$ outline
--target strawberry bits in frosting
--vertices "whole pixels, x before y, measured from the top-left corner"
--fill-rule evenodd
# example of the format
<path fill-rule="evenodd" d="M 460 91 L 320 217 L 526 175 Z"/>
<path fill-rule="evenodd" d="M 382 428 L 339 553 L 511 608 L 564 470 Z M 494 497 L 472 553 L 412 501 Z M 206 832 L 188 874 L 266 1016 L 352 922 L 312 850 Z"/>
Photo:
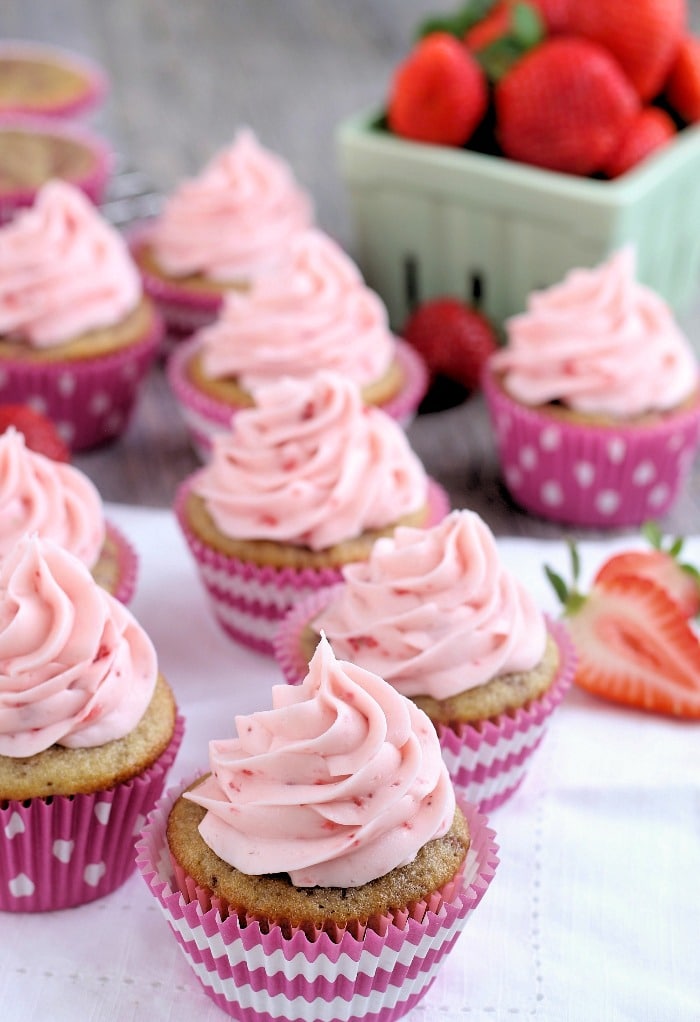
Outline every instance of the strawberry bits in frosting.
<path fill-rule="evenodd" d="M 337 661 L 323 637 L 301 686 L 273 686 L 273 709 L 236 718 L 238 739 L 210 742 L 211 775 L 185 795 L 208 810 L 199 827 L 204 841 L 221 859 L 248 875 L 288 873 L 294 886 L 357 887 L 412 861 L 423 844 L 448 832 L 454 818 L 455 802 L 435 731 L 427 717 L 377 676 L 351 664 Z"/>

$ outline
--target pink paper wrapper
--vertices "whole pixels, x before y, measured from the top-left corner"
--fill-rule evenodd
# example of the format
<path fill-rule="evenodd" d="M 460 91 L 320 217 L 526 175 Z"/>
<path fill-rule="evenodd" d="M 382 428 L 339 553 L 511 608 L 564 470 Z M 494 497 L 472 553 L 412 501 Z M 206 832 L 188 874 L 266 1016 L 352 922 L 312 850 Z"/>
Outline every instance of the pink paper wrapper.
<path fill-rule="evenodd" d="M 494 834 L 473 806 L 461 805 L 471 831 L 471 842 L 461 882 L 411 912 L 384 918 L 381 933 L 368 929 L 359 937 L 346 931 L 334 938 L 321 931 L 313 941 L 302 930 L 286 935 L 278 925 L 262 928 L 258 921 L 230 916 L 223 921 L 216 907 L 195 888 L 193 901 L 180 891 L 168 852 L 165 831 L 169 811 L 184 786 L 169 791 L 151 814 L 137 846 L 137 863 L 150 892 L 156 899 L 185 956 L 209 997 L 229 1015 L 244 1022 L 268 1022 L 302 1018 L 306 1022 L 390 1022 L 401 1017 L 425 996 L 445 955 L 449 952 L 492 881 L 498 861 Z"/>
<path fill-rule="evenodd" d="M 158 760 L 142 774 L 111 789 L 90 795 L 0 801 L 0 911 L 37 912 L 69 908 L 103 897 L 124 883 L 135 868 L 134 845 L 144 820 L 163 792 L 167 774 L 175 758 L 183 736 L 184 722 L 178 715 L 172 741 Z"/>
<path fill-rule="evenodd" d="M 524 779 L 531 757 L 544 736 L 549 717 L 562 700 L 572 683 L 576 660 L 573 646 L 564 625 L 548 620 L 548 628 L 560 651 L 560 667 L 553 683 L 541 697 L 530 701 L 523 707 L 475 724 L 465 724 L 455 728 L 436 725 L 444 759 L 457 793 L 464 799 L 477 805 L 482 812 L 490 812 L 509 799 Z M 300 684 L 308 670 L 308 662 L 304 656 L 300 639 L 305 627 L 311 623 L 332 598 L 334 591 L 327 589 L 309 597 L 291 609 L 279 625 L 273 639 L 273 653 L 286 681 L 291 684 Z"/>
<path fill-rule="evenodd" d="M 522 405 L 508 396 L 487 369 L 481 380 L 494 431 L 504 480 L 514 500 L 527 510 L 547 519 L 573 525 L 607 528 L 640 524 L 648 519 L 661 517 L 670 510 L 688 474 L 700 437 L 700 402 L 689 409 L 672 414 L 651 425 L 609 427 L 567 422 Z"/>
<path fill-rule="evenodd" d="M 138 571 L 138 556 L 135 550 L 124 534 L 113 524 L 107 521 L 105 542 L 100 557 L 92 570 L 93 578 L 117 599 L 124 604 L 128 604 L 133 596 L 135 589 Z"/>
<path fill-rule="evenodd" d="M 44 60 L 57 63 L 70 69 L 83 79 L 83 88 L 72 97 L 60 99 L 37 106 L 25 101 L 14 100 L 6 103 L 0 103 L 0 114 L 17 113 L 57 118 L 70 117 L 84 114 L 92 110 L 103 101 L 108 87 L 108 82 L 105 72 L 96 64 L 83 56 L 58 48 L 21 40 L 3 40 L 0 44 L 0 61 L 28 59 Z"/>
<path fill-rule="evenodd" d="M 128 424 L 142 380 L 153 362 L 162 333 L 162 322 L 156 310 L 148 334 L 135 343 L 100 357 L 48 362 L 32 362 L 18 358 L 0 360 L 0 401 L 26 403 L 53 420 L 60 434 L 73 451 L 88 449 L 106 442 L 121 434 Z"/>
<path fill-rule="evenodd" d="M 272 654 L 274 636 L 279 623 L 291 606 L 318 590 L 337 584 L 342 578 L 340 568 L 304 569 L 265 567 L 224 554 L 205 545 L 189 526 L 184 507 L 196 474 L 187 478 L 177 491 L 174 507 L 177 520 L 196 563 L 216 619 L 225 632 L 235 640 L 261 653 Z M 428 499 L 430 512 L 429 525 L 436 524 L 449 512 L 449 499 L 445 491 L 433 480 L 429 480 Z"/>
<path fill-rule="evenodd" d="M 46 118 L 30 117 L 17 114 L 0 115 L 0 145 L 2 145 L 2 133 L 6 130 L 15 130 L 53 137 L 66 138 L 86 147 L 93 155 L 93 164 L 85 174 L 65 179 L 83 191 L 94 204 L 99 205 L 103 198 L 106 185 L 112 170 L 113 162 L 113 150 L 107 141 L 79 125 Z M 10 190 L 5 187 L 0 192 L 0 225 L 12 219 L 18 210 L 32 205 L 37 191 L 37 187 L 21 187 Z"/>
<path fill-rule="evenodd" d="M 194 447 L 201 459 L 207 462 L 214 436 L 229 429 L 238 407 L 216 399 L 196 387 L 190 379 L 187 370 L 190 361 L 201 345 L 196 337 L 175 348 L 169 358 L 166 371 L 170 387 L 180 407 Z M 396 338 L 396 358 L 401 367 L 404 377 L 404 384 L 400 392 L 390 400 L 378 406 L 405 427 L 410 423 L 427 389 L 429 378 L 427 368 L 420 354 L 400 338 Z"/>

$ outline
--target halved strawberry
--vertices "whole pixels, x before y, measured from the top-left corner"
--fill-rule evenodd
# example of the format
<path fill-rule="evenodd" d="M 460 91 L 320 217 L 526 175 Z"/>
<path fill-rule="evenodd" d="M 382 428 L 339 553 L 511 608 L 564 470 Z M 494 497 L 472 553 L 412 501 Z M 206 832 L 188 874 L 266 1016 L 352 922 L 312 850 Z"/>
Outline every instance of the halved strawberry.
<path fill-rule="evenodd" d="M 20 432 L 24 434 L 26 446 L 30 449 L 54 460 L 65 462 L 70 461 L 70 451 L 67 445 L 58 432 L 54 423 L 46 416 L 25 404 L 9 404 L 0 404 L 0 433 L 4 433 L 8 427 L 13 426 Z"/>

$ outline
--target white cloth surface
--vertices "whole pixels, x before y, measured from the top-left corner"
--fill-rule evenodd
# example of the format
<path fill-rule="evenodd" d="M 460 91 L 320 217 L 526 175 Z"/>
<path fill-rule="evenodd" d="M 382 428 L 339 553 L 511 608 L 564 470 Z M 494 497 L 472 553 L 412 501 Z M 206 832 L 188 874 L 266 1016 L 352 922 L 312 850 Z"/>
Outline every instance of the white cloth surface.
<path fill-rule="evenodd" d="M 495 879 L 422 1003 L 407 1016 L 407 1022 L 494 1022 L 527 1018 L 542 1022 L 697 1022 L 700 1018 L 700 725 L 673 721 L 608 704 L 573 689 L 555 715 L 519 792 L 490 816 L 501 852 Z M 8 1022 L 141 1022 L 215 1022 L 226 1017 L 203 993 L 138 873 L 123 888 L 89 906 L 43 915 L 0 915 L 0 1016 Z M 207 740 L 234 734 L 234 715 L 270 706 L 269 687 L 282 679 L 273 661 L 229 641 L 211 617 L 187 549 L 169 512 L 109 505 L 107 516 L 129 536 L 140 557 L 139 581 L 131 608 L 152 637 L 187 723 L 185 738 L 170 778 L 173 783 L 207 765 Z M 543 608 L 556 615 L 556 602 L 542 571 L 545 561 L 566 575 L 569 557 L 564 543 L 503 539 L 498 542 L 507 564 L 529 586 Z M 589 575 L 612 548 L 631 544 L 619 541 L 581 543 L 584 574 Z M 700 563 L 699 538 L 687 542 L 688 558 Z"/>

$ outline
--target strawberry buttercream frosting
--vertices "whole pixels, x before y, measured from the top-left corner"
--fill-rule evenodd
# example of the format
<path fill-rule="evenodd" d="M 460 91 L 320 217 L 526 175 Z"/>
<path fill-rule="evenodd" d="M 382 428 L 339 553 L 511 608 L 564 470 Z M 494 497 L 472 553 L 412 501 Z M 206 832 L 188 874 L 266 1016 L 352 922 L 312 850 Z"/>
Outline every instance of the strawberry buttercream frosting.
<path fill-rule="evenodd" d="M 11 427 L 0 436 L 0 558 L 6 557 L 25 533 L 35 533 L 55 542 L 72 553 L 90 569 L 94 566 L 102 550 L 105 538 L 105 523 L 100 495 L 91 480 L 81 471 L 69 464 L 55 461 L 29 449 L 22 433 Z"/>
<path fill-rule="evenodd" d="M 217 154 L 197 177 L 183 182 L 166 203 L 153 231 L 151 243 L 160 267 L 167 273 L 176 277 L 201 274 L 215 281 L 228 282 L 246 281 L 273 266 L 293 236 L 312 222 L 312 204 L 307 194 L 296 181 L 286 161 L 263 147 L 248 128 L 237 134 L 232 144 Z"/>
<path fill-rule="evenodd" d="M 387 371 L 394 357 L 395 342 L 390 330 L 386 308 L 378 295 L 367 287 L 357 266 L 329 236 L 318 230 L 308 230 L 292 242 L 288 255 L 274 272 L 261 278 L 246 292 L 232 292 L 227 295 L 216 323 L 200 331 L 202 369 L 209 378 L 236 378 L 248 391 L 282 376 L 307 377 L 311 372 L 324 368 L 344 374 L 361 386 L 376 381 Z"/>
<path fill-rule="evenodd" d="M 269 539 L 321 550 L 370 530 L 384 528 L 403 516 L 425 507 L 428 497 L 428 480 L 422 464 L 412 450 L 401 427 L 380 409 L 364 407 L 357 385 L 333 372 L 320 372 L 306 380 L 284 379 L 255 390 L 256 407 L 239 411 L 233 419 L 231 431 L 215 436 L 210 463 L 196 475 L 192 489 L 200 495 L 220 533 L 238 539 Z"/>
<path fill-rule="evenodd" d="M 38 349 L 52 348 L 88 331 L 115 325 L 137 306 L 142 292 L 140 278 L 124 241 L 117 231 L 103 219 L 95 207 L 80 190 L 63 181 L 53 180 L 42 187 L 32 207 L 17 214 L 13 220 L 0 228 L 0 335 Z"/>
<path fill-rule="evenodd" d="M 528 406 L 558 401 L 578 412 L 625 418 L 672 409 L 687 400 L 698 387 L 698 364 L 691 347 L 662 297 L 635 280 L 635 252 L 629 245 L 613 254 L 608 261 L 593 269 L 573 269 L 560 284 L 530 296 L 527 311 L 507 321 L 508 345 L 492 357 L 492 367 L 503 374 L 503 384 L 512 397 Z"/>
<path fill-rule="evenodd" d="M 325 632 L 337 656 L 351 660 L 380 675 L 406 696 L 426 695 L 441 700 L 486 683 L 499 675 L 530 670 L 541 661 L 546 645 L 545 619 L 526 590 L 502 564 L 492 532 L 476 513 L 464 510 L 454 511 L 431 529 L 397 528 L 392 537 L 376 540 L 368 561 L 343 568 L 344 583 L 335 590 L 329 604 L 313 621 L 314 630 Z"/>
<path fill-rule="evenodd" d="M 56 744 L 72 748 L 94 747 L 125 736 L 139 723 L 153 695 L 157 676 L 156 654 L 151 642 L 128 610 L 96 584 L 84 564 L 53 542 L 28 535 L 18 542 L 11 553 L 0 564 L 0 756 L 30 757 Z"/>
<path fill-rule="evenodd" d="M 294 886 L 357 887 L 411 862 L 424 844 L 447 833 L 452 823 L 456 804 L 435 731 L 427 716 L 373 673 L 336 659 L 323 637 L 309 665 L 308 675 L 299 686 L 273 686 L 271 710 L 236 717 L 237 738 L 210 742 L 211 775 L 185 796 L 208 810 L 199 827 L 204 841 L 223 860 L 248 875 L 288 873 Z"/>

